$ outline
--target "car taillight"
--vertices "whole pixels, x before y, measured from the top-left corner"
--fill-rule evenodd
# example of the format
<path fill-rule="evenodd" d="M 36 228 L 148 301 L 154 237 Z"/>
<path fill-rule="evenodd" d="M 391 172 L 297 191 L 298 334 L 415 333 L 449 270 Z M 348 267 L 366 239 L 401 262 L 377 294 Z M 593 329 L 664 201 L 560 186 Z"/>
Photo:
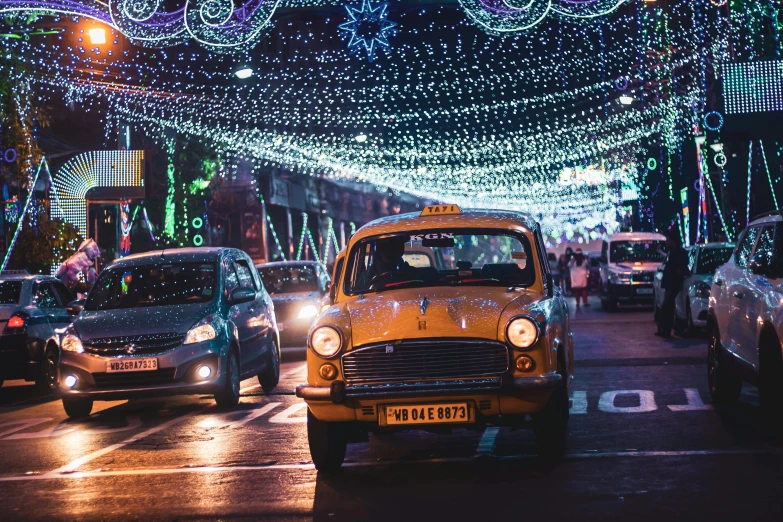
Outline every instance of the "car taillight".
<path fill-rule="evenodd" d="M 15 315 L 8 319 L 7 323 L 6 328 L 13 328 L 11 329 L 23 328 L 25 325 L 25 320 L 22 316 Z"/>

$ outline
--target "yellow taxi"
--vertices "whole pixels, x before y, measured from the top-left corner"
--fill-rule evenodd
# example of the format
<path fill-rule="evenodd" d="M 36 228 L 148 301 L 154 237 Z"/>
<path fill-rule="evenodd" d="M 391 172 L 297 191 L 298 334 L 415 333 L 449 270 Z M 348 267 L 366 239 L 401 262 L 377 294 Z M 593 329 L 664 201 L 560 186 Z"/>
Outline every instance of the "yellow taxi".
<path fill-rule="evenodd" d="M 378 219 L 359 229 L 336 260 L 330 300 L 309 331 L 307 356 L 308 378 L 295 392 L 308 403 L 308 439 L 313 462 L 319 471 L 341 467 L 348 443 L 366 440 L 368 432 L 410 429 L 484 428 L 487 424 L 534 428 L 538 455 L 549 460 L 563 457 L 569 410 L 569 389 L 573 374 L 573 346 L 567 305 L 552 281 L 540 227 L 530 216 L 518 212 L 494 210 L 461 210 L 455 205 L 427 206 L 422 212 Z"/>

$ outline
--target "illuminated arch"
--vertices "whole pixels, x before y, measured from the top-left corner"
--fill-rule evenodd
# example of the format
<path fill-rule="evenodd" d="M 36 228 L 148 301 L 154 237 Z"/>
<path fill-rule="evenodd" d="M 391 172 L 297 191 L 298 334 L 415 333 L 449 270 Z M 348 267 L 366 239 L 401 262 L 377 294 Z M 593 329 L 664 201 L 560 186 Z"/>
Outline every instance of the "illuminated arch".
<path fill-rule="evenodd" d="M 53 195 L 59 200 L 60 208 L 52 207 L 53 218 L 62 218 L 73 225 L 84 235 L 87 230 L 86 204 L 88 192 L 125 187 L 125 190 L 113 191 L 109 197 L 115 199 L 143 197 L 144 177 L 144 151 L 117 151 L 96 151 L 83 153 L 71 159 L 58 170 L 52 182 Z M 126 189 L 128 188 L 141 188 L 142 192 Z"/>

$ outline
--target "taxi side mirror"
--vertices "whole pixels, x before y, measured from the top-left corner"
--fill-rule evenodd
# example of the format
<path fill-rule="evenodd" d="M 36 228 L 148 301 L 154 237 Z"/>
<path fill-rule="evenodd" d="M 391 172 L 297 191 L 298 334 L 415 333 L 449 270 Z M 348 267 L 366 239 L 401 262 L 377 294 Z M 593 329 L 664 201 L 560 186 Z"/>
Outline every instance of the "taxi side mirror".
<path fill-rule="evenodd" d="M 79 314 L 82 310 L 84 306 L 85 300 L 81 299 L 77 300 L 70 301 L 66 306 L 66 311 L 73 317 Z"/>

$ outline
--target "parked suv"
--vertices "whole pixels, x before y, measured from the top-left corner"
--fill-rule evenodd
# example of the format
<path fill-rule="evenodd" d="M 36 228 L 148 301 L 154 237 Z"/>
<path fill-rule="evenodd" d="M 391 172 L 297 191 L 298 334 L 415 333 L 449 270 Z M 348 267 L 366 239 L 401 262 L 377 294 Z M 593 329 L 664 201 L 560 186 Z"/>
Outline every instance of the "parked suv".
<path fill-rule="evenodd" d="M 0 344 L 0 386 L 4 380 L 19 379 L 34 381 L 41 390 L 52 391 L 57 389 L 57 376 L 58 344 L 55 329 L 64 328 L 71 322 L 71 317 L 66 309 L 67 305 L 73 298 L 67 287 L 60 281 L 54 277 L 7 271 L 0 275 Z"/>
<path fill-rule="evenodd" d="M 759 387 L 762 406 L 774 409 L 778 415 L 783 404 L 783 354 L 781 350 L 783 307 L 783 220 L 779 211 L 753 220 L 739 238 L 733 255 L 728 262 L 717 270 L 712 284 L 708 320 L 709 337 L 708 354 L 708 382 L 711 395 L 716 402 L 732 401 L 738 397 L 743 381 Z"/>
<path fill-rule="evenodd" d="M 83 417 L 90 413 L 94 400 L 112 400 L 146 396 L 213 393 L 219 406 L 229 407 L 238 403 L 240 380 L 256 375 L 265 392 L 270 392 L 279 380 L 279 339 L 273 307 L 251 260 L 243 251 L 226 248 L 190 248 L 149 252 L 130 256 L 114 262 L 102 271 L 78 315 L 63 337 L 59 374 L 63 405 L 69 417 Z"/>
<path fill-rule="evenodd" d="M 645 232 L 625 232 L 610 235 L 603 243 L 600 261 L 600 296 L 602 308 L 606 310 L 615 310 L 618 303 L 629 304 L 653 304 L 654 298 L 653 281 L 656 271 L 665 258 L 665 237 L 661 234 Z"/>

